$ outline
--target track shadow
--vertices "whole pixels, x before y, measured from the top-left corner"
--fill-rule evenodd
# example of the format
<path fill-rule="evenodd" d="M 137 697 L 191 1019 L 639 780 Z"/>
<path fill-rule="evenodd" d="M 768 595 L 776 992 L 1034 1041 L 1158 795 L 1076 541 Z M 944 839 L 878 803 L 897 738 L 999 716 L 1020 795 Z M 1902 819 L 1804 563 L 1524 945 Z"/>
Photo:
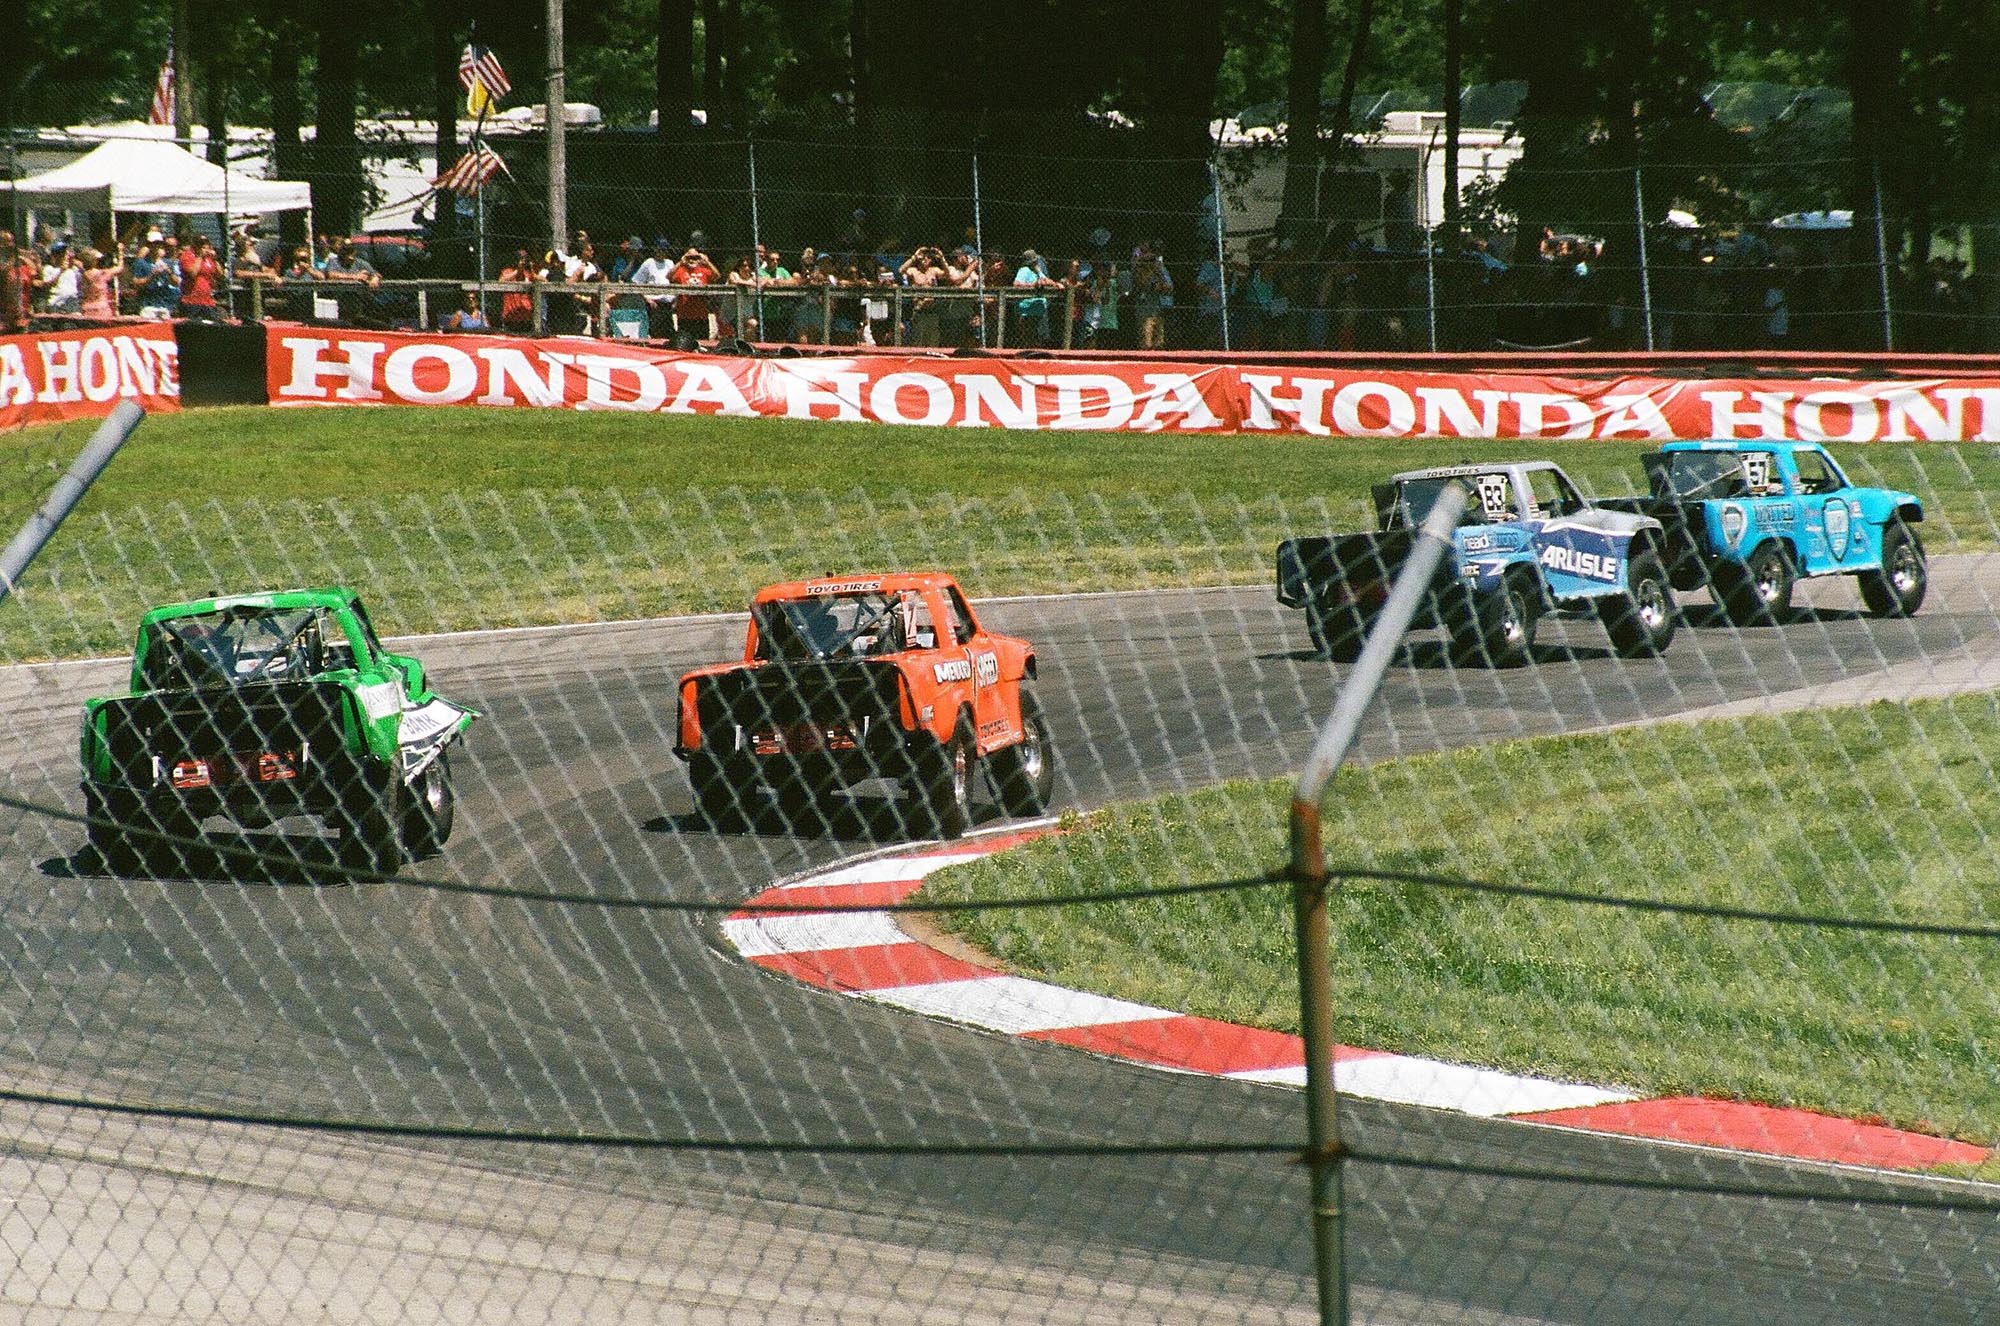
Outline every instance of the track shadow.
<path fill-rule="evenodd" d="M 1787 625 L 1857 621 L 1867 619 L 1870 614 L 1854 609 L 1794 607 L 1789 613 L 1764 622 L 1734 623 L 1716 604 L 1682 604 L 1681 609 L 1683 624 L 1695 629 L 1737 629 L 1764 630 Z"/>
<path fill-rule="evenodd" d="M 145 879 L 202 883 L 230 883 L 275 886 L 316 886 L 353 884 L 357 878 L 340 870 L 335 839 L 303 834 L 255 833 L 203 832 L 199 837 L 148 851 L 148 864 L 135 871 L 118 875 L 109 870 L 95 850 L 85 845 L 66 857 L 51 858 L 38 863 L 39 872 L 50 878 Z"/>
<path fill-rule="evenodd" d="M 1389 667 L 1428 670 L 1504 671 L 1511 669 L 1491 669 L 1483 660 L 1455 661 L 1448 645 L 1441 639 L 1424 638 L 1405 641 L 1391 659 Z M 1616 657 L 1608 645 L 1546 644 L 1538 642 L 1532 652 L 1532 663 L 1584 661 Z M 1310 649 L 1257 654 L 1258 661 L 1330 662 L 1326 658 Z M 1328 664 L 1347 668 L 1352 664 Z"/>
<path fill-rule="evenodd" d="M 928 827 L 915 821 L 910 806 L 900 797 L 868 792 L 830 793 L 810 806 L 784 806 L 753 793 L 746 793 L 742 812 L 719 822 L 697 809 L 653 817 L 642 824 L 644 830 L 655 833 L 708 834 L 735 837 L 829 838 L 875 845 L 888 845 L 931 838 Z M 970 812 L 973 827 L 1005 816 L 989 799 L 975 795 Z"/>

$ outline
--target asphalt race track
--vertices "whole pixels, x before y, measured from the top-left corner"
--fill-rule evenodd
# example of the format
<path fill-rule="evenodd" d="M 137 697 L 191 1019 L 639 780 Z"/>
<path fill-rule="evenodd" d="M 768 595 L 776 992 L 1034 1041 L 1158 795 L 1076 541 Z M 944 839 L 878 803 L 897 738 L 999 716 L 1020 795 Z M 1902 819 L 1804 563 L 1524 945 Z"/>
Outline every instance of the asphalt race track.
<path fill-rule="evenodd" d="M 622 1321 L 926 1322 L 1306 1321 L 1313 1315 L 1304 1176 L 1282 1155 L 941 1156 L 784 1150 L 797 1142 L 856 1146 L 1296 1142 L 1305 1126 L 1298 1092 L 1144 1070 L 1052 1046 L 976 1033 L 808 990 L 723 956 L 711 915 L 475 896 L 394 884 L 320 886 L 283 871 L 231 881 L 220 857 L 163 882 L 103 878 L 74 824 L 7 810 L 0 944 L 0 1086 L 17 1093 L 256 1116 L 771 1145 L 775 1151 L 421 1140 L 1 1102 L 0 1303 L 26 1321 Z M 2000 1314 L 2000 1215 L 1933 1209 L 1983 1191 L 1356 1102 L 1342 1118 L 1352 1144 L 1414 1163 L 1347 1169 L 1355 1319 L 1385 1322 L 1973 1322 Z M 876 845 L 885 819 L 864 804 L 826 836 L 714 835 L 696 820 L 670 741 L 678 672 L 736 651 L 740 622 L 709 619 L 431 639 L 417 647 L 441 693 L 485 710 L 458 759 L 459 821 L 450 849 L 416 875 L 621 900 L 736 901 L 781 875 Z M 1368 757 L 1698 712 L 1723 713 L 2000 685 L 2000 558 L 1937 559 L 1930 603 L 1911 623 L 1862 619 L 1844 581 L 1806 591 L 1818 609 L 1786 629 L 1727 630 L 1695 617 L 1663 661 L 1617 662 L 1593 623 L 1546 623 L 1541 666 L 1508 673 L 1452 670 L 1422 636 L 1393 673 L 1363 737 Z M 1059 806 L 1081 806 L 1295 766 L 1343 670 L 1305 655 L 1304 623 L 1258 588 L 1022 601 L 985 607 L 989 623 L 1036 640 L 1060 761 Z M 0 671 L 7 793 L 76 810 L 75 706 L 118 675 L 118 665 L 72 663 Z M 1712 1186 L 1782 1188 L 1813 1200 L 1687 1193 Z"/>

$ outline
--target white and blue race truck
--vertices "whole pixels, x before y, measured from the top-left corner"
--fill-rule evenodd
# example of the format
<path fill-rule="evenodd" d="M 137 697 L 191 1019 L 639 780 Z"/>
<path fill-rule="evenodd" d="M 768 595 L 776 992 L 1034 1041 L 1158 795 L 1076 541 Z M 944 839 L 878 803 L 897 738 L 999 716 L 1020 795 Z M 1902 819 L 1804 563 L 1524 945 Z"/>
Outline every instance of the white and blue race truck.
<path fill-rule="evenodd" d="M 1357 657 L 1430 508 L 1447 484 L 1461 484 L 1471 495 L 1412 627 L 1446 630 L 1455 660 L 1510 668 L 1532 660 L 1537 620 L 1550 611 L 1585 612 L 1600 617 L 1619 656 L 1649 656 L 1666 650 L 1676 631 L 1677 613 L 1666 569 L 1666 544 L 1661 520 L 1637 512 L 1607 510 L 1587 502 L 1560 468 L 1550 462 L 1495 462 L 1402 473 L 1373 488 L 1378 528 L 1372 533 L 1288 539 L 1276 552 L 1278 601 L 1303 610 L 1317 652 L 1343 662 Z"/>

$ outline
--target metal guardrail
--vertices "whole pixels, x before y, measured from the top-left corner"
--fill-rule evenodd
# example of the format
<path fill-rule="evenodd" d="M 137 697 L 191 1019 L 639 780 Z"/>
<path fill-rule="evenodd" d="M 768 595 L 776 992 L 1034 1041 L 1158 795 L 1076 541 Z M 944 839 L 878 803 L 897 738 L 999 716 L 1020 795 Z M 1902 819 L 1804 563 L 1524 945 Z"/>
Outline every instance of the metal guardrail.
<path fill-rule="evenodd" d="M 693 331 L 702 340 L 729 339 L 725 325 L 740 339 L 823 344 L 870 344 L 897 347 L 1075 348 L 1081 301 L 1077 286 L 971 288 L 860 284 L 649 285 L 618 283 L 317 279 L 308 282 L 249 276 L 236 281 L 238 304 L 256 322 L 275 314 L 307 320 L 400 323 L 437 331 L 467 293 L 475 293 L 489 330 L 545 335 L 570 330 L 589 336 L 663 339 L 679 330 Z M 703 328 L 681 327 L 673 306 L 683 299 L 701 300 Z M 622 310 L 646 314 L 644 333 L 630 331 L 631 321 L 612 316 Z M 508 299 L 524 296 L 526 304 L 509 306 Z M 663 336 L 654 319 L 669 319 Z M 498 296 L 498 316 L 489 304 Z"/>

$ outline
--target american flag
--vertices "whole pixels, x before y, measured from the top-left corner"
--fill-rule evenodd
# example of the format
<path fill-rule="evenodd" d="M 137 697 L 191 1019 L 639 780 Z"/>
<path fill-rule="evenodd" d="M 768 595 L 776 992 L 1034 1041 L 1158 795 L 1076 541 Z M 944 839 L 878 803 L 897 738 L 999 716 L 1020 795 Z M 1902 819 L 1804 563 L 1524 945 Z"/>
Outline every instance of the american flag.
<path fill-rule="evenodd" d="M 149 123 L 160 125 L 173 125 L 176 119 L 176 81 L 174 55 L 170 45 L 165 59 L 159 69 L 149 112 Z"/>
<path fill-rule="evenodd" d="M 490 49 L 469 43 L 462 52 L 458 71 L 459 81 L 468 94 L 468 111 L 475 116 L 487 113 L 497 101 L 511 90 L 511 85 L 498 58 Z"/>
<path fill-rule="evenodd" d="M 497 153 L 482 145 L 464 154 L 450 167 L 438 175 L 432 184 L 439 189 L 464 195 L 476 193 L 488 179 L 504 167 Z"/>

